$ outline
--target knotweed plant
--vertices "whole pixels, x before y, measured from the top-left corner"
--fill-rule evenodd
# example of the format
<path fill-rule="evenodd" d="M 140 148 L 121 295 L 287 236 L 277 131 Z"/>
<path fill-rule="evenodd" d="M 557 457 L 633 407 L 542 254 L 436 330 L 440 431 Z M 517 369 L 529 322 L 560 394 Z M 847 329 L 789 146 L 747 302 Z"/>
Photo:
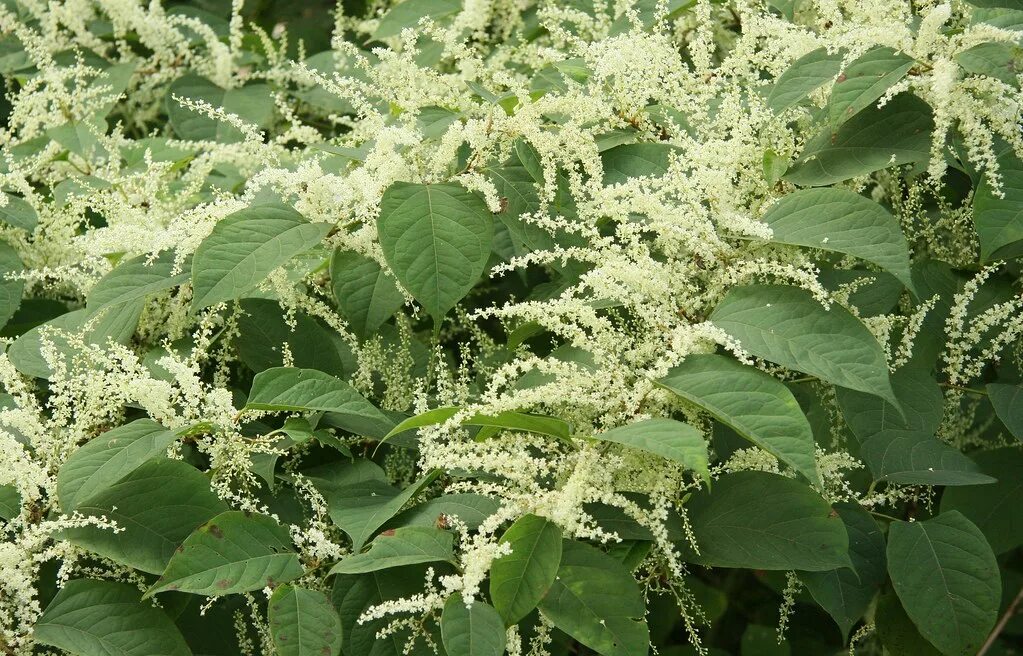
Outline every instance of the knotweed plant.
<path fill-rule="evenodd" d="M 334 3 L 238 0 L 0 0 L 0 590 L 0 654 L 352 656 L 795 655 L 962 656 L 1019 653 L 1023 538 L 1023 132 L 1023 4 L 1016 0 L 352 0 Z"/>

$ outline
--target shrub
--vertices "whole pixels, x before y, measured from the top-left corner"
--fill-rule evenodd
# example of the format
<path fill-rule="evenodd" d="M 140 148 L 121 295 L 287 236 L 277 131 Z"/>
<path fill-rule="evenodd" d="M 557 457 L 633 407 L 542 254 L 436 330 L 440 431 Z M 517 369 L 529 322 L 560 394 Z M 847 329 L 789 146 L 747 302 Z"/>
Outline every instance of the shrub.
<path fill-rule="evenodd" d="M 138 656 L 199 654 L 520 656 L 528 654 L 1008 654 L 1018 647 L 1023 506 L 1023 306 L 1018 258 L 1023 254 L 1023 139 L 1020 132 L 1022 7 L 1014 0 L 618 0 L 433 0 L 314 2 L 79 0 L 1 0 L 0 72 L 5 83 L 0 171 L 0 385 L 0 652 Z"/>

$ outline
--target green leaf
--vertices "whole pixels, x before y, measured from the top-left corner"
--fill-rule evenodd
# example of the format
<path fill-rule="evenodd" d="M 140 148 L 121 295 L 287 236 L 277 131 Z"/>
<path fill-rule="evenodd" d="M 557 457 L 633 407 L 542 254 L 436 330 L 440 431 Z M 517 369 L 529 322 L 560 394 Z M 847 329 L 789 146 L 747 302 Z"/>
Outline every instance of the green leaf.
<path fill-rule="evenodd" d="M 881 205 L 848 189 L 821 188 L 800 190 L 785 196 L 768 210 L 762 220 L 772 229 L 774 242 L 803 246 L 852 255 L 877 265 L 893 274 L 909 289 L 914 290 L 910 269 L 908 245 L 897 220 Z"/>
<path fill-rule="evenodd" d="M 334 579 L 333 602 L 338 609 L 344 629 L 344 641 L 342 650 L 345 655 L 396 656 L 405 656 L 404 648 L 410 636 L 408 629 L 401 628 L 396 632 L 390 632 L 382 639 L 376 635 L 393 621 L 393 615 L 359 623 L 358 619 L 369 607 L 388 601 L 411 597 L 422 592 L 425 566 L 409 566 L 402 568 L 372 572 L 367 574 L 338 576 Z M 426 656 L 434 651 L 421 648 L 422 640 L 416 642 L 421 647 L 413 651 L 414 656 Z"/>
<path fill-rule="evenodd" d="M 999 80 L 1011 86 L 1018 87 L 1017 72 L 1023 64 L 1023 50 L 1016 44 L 990 42 L 977 45 L 956 55 L 955 59 L 960 66 L 969 73 L 991 77 Z"/>
<path fill-rule="evenodd" d="M 0 520 L 7 521 L 19 515 L 21 511 L 22 499 L 17 487 L 13 485 L 2 485 L 0 488 Z"/>
<path fill-rule="evenodd" d="M 6 204 L 0 207 L 0 220 L 16 228 L 32 233 L 38 224 L 38 215 L 34 207 L 23 198 L 9 194 L 2 194 L 6 199 Z"/>
<path fill-rule="evenodd" d="M 21 335 L 8 349 L 7 354 L 14 367 L 23 374 L 47 380 L 53 373 L 43 354 L 44 332 L 46 342 L 51 343 L 57 356 L 66 366 L 70 367 L 74 356 L 82 350 L 70 344 L 63 333 L 80 334 L 86 344 L 105 346 L 109 340 L 122 344 L 127 343 L 135 332 L 143 305 L 137 301 L 109 306 L 94 320 L 89 320 L 85 309 L 68 312 L 35 327 Z"/>
<path fill-rule="evenodd" d="M 161 577 L 146 593 L 146 597 L 162 592 L 174 590 L 209 596 L 218 596 L 256 590 L 286 582 L 302 576 L 303 568 L 293 548 L 289 532 L 271 517 L 239 511 L 228 511 L 216 516 L 190 534 L 171 559 Z"/>
<path fill-rule="evenodd" d="M 771 89 L 767 99 L 768 106 L 774 113 L 779 113 L 799 103 L 813 91 L 826 83 L 840 73 L 843 56 L 841 52 L 830 54 L 823 48 L 819 48 L 799 58 L 781 74 Z"/>
<path fill-rule="evenodd" d="M 853 628 L 865 614 L 871 602 L 886 578 L 885 540 L 880 528 L 870 514 L 857 504 L 837 504 L 835 509 L 845 525 L 849 540 L 849 552 L 852 568 L 837 568 L 829 571 L 800 573 L 799 577 L 813 597 L 837 623 L 846 639 Z"/>
<path fill-rule="evenodd" d="M 178 546 L 200 525 L 229 508 L 211 489 L 207 477 L 186 462 L 164 458 L 156 458 L 145 462 L 125 476 L 78 504 L 77 510 L 85 516 L 105 517 L 117 523 L 119 531 L 91 526 L 72 528 L 63 531 L 63 537 L 77 545 L 121 564 L 143 571 L 158 574 L 162 572 Z"/>
<path fill-rule="evenodd" d="M 944 398 L 935 380 L 920 368 L 904 367 L 892 375 L 892 382 L 902 415 L 888 402 L 875 396 L 842 388 L 836 389 L 837 397 L 842 413 L 859 444 L 859 456 L 869 468 L 875 480 L 918 485 L 970 485 L 990 483 L 994 480 L 981 472 L 975 463 L 957 449 L 943 442 L 934 436 L 942 420 Z"/>
<path fill-rule="evenodd" d="M 101 434 L 76 450 L 60 468 L 57 474 L 56 494 L 65 513 L 73 511 L 84 501 L 114 484 L 152 458 L 166 454 L 167 449 L 176 438 L 175 434 L 156 422 L 148 419 L 139 419 Z"/>
<path fill-rule="evenodd" d="M 1008 149 L 997 158 L 998 167 L 997 176 L 1001 186 L 1000 193 L 992 184 L 992 175 L 985 174 L 977 187 L 973 203 L 973 218 L 980 244 L 981 260 L 987 262 L 1023 255 L 1023 160 L 1015 156 L 1012 149 Z"/>
<path fill-rule="evenodd" d="M 293 316 L 294 326 L 288 324 L 288 318 L 278 302 L 270 299 L 248 298 L 238 302 L 242 311 L 237 318 L 239 334 L 235 342 L 240 357 L 245 364 L 256 373 L 279 366 L 283 363 L 285 344 L 292 355 L 292 365 L 299 368 L 313 368 L 337 376 L 348 376 L 356 370 L 356 359 L 349 346 L 337 332 L 323 325 L 313 317 L 301 311 L 295 312 Z"/>
<path fill-rule="evenodd" d="M 391 420 L 347 383 L 321 371 L 288 367 L 279 367 L 264 370 L 255 376 L 245 409 L 273 411 L 306 412 L 320 411 L 333 413 L 347 422 L 345 428 L 353 432 L 379 438 L 387 434 L 393 425 Z"/>
<path fill-rule="evenodd" d="M 567 441 L 571 436 L 571 424 L 559 418 L 511 411 L 507 411 L 496 415 L 475 415 L 463 422 L 464 425 L 488 427 L 498 429 L 523 432 L 529 432 L 553 437 Z"/>
<path fill-rule="evenodd" d="M 553 417 L 508 411 L 495 415 L 472 415 L 460 425 L 478 426 L 546 435 L 568 441 L 571 437 L 571 425 L 563 420 Z M 433 409 L 407 419 L 395 426 L 383 439 L 386 440 L 403 432 L 427 426 L 441 424 L 452 418 L 461 408 L 448 406 Z"/>
<path fill-rule="evenodd" d="M 492 563 L 490 574 L 490 599 L 507 627 L 517 623 L 535 608 L 551 587 L 557 575 L 562 554 L 562 533 L 558 526 L 545 518 L 534 515 L 525 515 L 517 519 L 504 533 L 498 542 L 510 545 L 511 553 L 497 558 Z"/>
<path fill-rule="evenodd" d="M 140 601 L 140 593 L 134 586 L 108 581 L 78 579 L 68 582 L 56 595 L 34 626 L 33 636 L 36 642 L 83 656 L 191 656 L 191 652 L 180 632 L 164 611 Z"/>
<path fill-rule="evenodd" d="M 901 93 L 881 108 L 870 108 L 858 113 L 833 133 L 828 129 L 808 142 L 799 160 L 789 170 L 783 178 L 794 184 L 802 186 L 821 186 L 828 185 L 897 165 L 924 161 L 929 158 L 932 132 L 934 125 L 931 109 L 925 102 L 908 93 Z"/>
<path fill-rule="evenodd" d="M 913 431 L 883 430 L 860 444 L 860 455 L 876 479 L 911 485 L 939 485 L 954 486 L 992 483 L 993 479 L 981 472 L 978 466 L 961 452 L 930 435 Z"/>
<path fill-rule="evenodd" d="M 616 443 L 646 451 L 675 462 L 697 473 L 709 484 L 710 479 L 707 443 L 701 431 L 686 423 L 664 418 L 653 418 L 606 431 L 594 436 L 598 440 Z"/>
<path fill-rule="evenodd" d="M 381 19 L 373 36 L 376 40 L 399 35 L 404 28 L 417 28 L 421 18 L 428 17 L 437 23 L 443 24 L 446 19 L 452 17 L 462 10 L 462 0 L 405 0 L 393 6 Z"/>
<path fill-rule="evenodd" d="M 723 475 L 717 480 L 711 492 L 700 491 L 691 497 L 686 508 L 699 553 L 686 543 L 679 544 L 686 560 L 709 566 L 772 570 L 824 571 L 850 566 L 847 531 L 842 522 L 823 498 L 799 481 L 768 472 L 745 471 Z"/>
<path fill-rule="evenodd" d="M 874 47 L 848 65 L 838 77 L 832 89 L 829 105 L 830 122 L 834 126 L 839 125 L 875 102 L 895 84 L 902 79 L 914 64 L 914 60 L 910 57 L 886 47 Z"/>
<path fill-rule="evenodd" d="M 518 255 L 534 251 L 551 249 L 557 243 L 551 233 L 538 225 L 521 219 L 522 214 L 534 214 L 540 210 L 541 204 L 536 188 L 538 183 L 526 167 L 518 165 L 488 168 L 487 173 L 497 189 L 498 193 L 506 203 L 505 209 L 495 216 L 508 228 Z"/>
<path fill-rule="evenodd" d="M 276 588 L 268 603 L 268 620 L 274 645 L 279 656 L 339 656 L 342 644 L 342 631 L 341 620 L 326 595 L 318 591 L 282 584 Z"/>
<path fill-rule="evenodd" d="M 996 555 L 1005 553 L 1023 544 L 1023 515 L 1018 510 L 1023 507 L 1023 453 L 1016 447 L 1005 447 L 971 454 L 981 471 L 997 480 L 991 485 L 954 487 L 946 489 L 941 498 L 941 512 L 959 511 L 982 532 Z"/>
<path fill-rule="evenodd" d="M 898 597 L 892 590 L 880 596 L 875 613 L 875 621 L 878 633 L 886 652 L 896 656 L 940 656 L 941 653 L 934 646 L 921 636 L 917 628 L 907 615 Z"/>
<path fill-rule="evenodd" d="M 370 479 L 341 487 L 331 492 L 327 498 L 330 517 L 338 527 L 347 534 L 352 541 L 354 552 L 359 552 L 376 531 L 399 512 L 403 506 L 420 492 L 437 477 L 437 473 L 431 473 L 403 490 L 399 490 L 382 481 Z"/>
<path fill-rule="evenodd" d="M 460 593 L 454 593 L 446 599 L 440 622 L 443 645 L 447 653 L 462 656 L 500 656 L 505 653 L 506 641 L 505 629 L 500 617 L 493 607 L 477 599 L 468 609 Z"/>
<path fill-rule="evenodd" d="M 387 188 L 382 197 L 377 225 L 380 243 L 387 263 L 401 284 L 438 321 L 469 292 L 483 274 L 491 248 L 494 231 L 492 215 L 481 198 L 456 184 L 427 185 L 397 182 Z"/>
<path fill-rule="evenodd" d="M 182 284 L 188 281 L 190 275 L 186 272 L 174 274 L 174 252 L 168 251 L 151 263 L 149 256 L 141 256 L 122 262 L 96 283 L 89 292 L 86 305 L 89 318 L 108 306 L 136 301 L 156 293 Z"/>
<path fill-rule="evenodd" d="M 182 106 L 174 97 L 207 102 L 215 108 L 237 116 L 247 123 L 260 128 L 268 127 L 273 117 L 274 106 L 269 87 L 262 84 L 256 84 L 224 90 L 207 79 L 191 73 L 171 83 L 166 98 L 166 109 L 170 124 L 179 137 L 186 140 L 208 140 L 228 143 L 242 141 L 244 137 L 242 132 L 226 122 L 214 119 L 201 112 Z"/>
<path fill-rule="evenodd" d="M 682 152 L 678 147 L 662 143 L 636 143 L 617 146 L 601 153 L 601 158 L 603 165 L 605 185 L 620 184 L 639 177 L 660 177 L 666 173 L 670 164 L 672 154 Z"/>
<path fill-rule="evenodd" d="M 649 631 L 644 617 L 646 612 L 645 604 L 637 583 L 621 563 L 594 547 L 584 543 L 571 540 L 564 540 L 561 561 L 556 580 L 540 603 L 540 611 L 561 630 L 603 656 L 635 656 L 649 651 Z"/>
<path fill-rule="evenodd" d="M 454 562 L 453 544 L 454 536 L 450 532 L 430 527 L 402 527 L 382 534 L 373 540 L 368 551 L 347 557 L 330 569 L 330 574 L 357 574 L 406 565 L 441 561 Z"/>
<path fill-rule="evenodd" d="M 446 518 L 453 516 L 473 530 L 477 529 L 485 520 L 495 514 L 500 509 L 500 504 L 489 497 L 473 493 L 457 493 L 444 495 L 415 506 L 397 516 L 391 524 L 395 526 L 436 526 L 447 521 Z"/>
<path fill-rule="evenodd" d="M 274 205 L 262 205 L 244 209 L 229 215 L 217 223 L 195 252 L 192 263 L 192 279 L 194 291 L 192 307 L 197 310 L 220 302 L 234 300 L 255 288 L 272 271 L 288 262 L 291 258 L 316 246 L 333 226 L 327 223 L 310 223 L 296 211 L 287 207 Z"/>
<path fill-rule="evenodd" d="M 404 304 L 405 300 L 394 281 L 377 262 L 357 252 L 338 249 L 334 252 L 330 265 L 332 291 L 340 309 L 355 334 L 363 339 L 368 338 Z"/>
<path fill-rule="evenodd" d="M 16 251 L 5 241 L 0 241 L 0 329 L 7 324 L 21 305 L 25 282 L 21 279 L 7 279 L 7 274 L 20 274 L 25 268 Z"/>
<path fill-rule="evenodd" d="M 996 384 L 992 383 L 987 386 L 990 401 L 998 417 L 1013 436 L 1023 442 L 1023 385 Z"/>
<path fill-rule="evenodd" d="M 731 289 L 714 310 L 709 318 L 714 324 L 739 341 L 743 349 L 755 356 L 764 358 L 791 369 L 815 376 L 836 385 L 877 395 L 898 406 L 890 383 L 884 350 L 864 324 L 836 302 L 827 310 L 806 290 L 785 285 L 751 285 Z"/>
<path fill-rule="evenodd" d="M 702 408 L 746 439 L 775 456 L 815 484 L 820 485 L 820 478 L 816 467 L 814 439 L 810 425 L 792 394 L 784 384 L 764 372 L 742 364 L 727 356 L 711 354 L 695 354 L 687 356 L 684 362 L 670 371 L 658 384 Z"/>
<path fill-rule="evenodd" d="M 893 522 L 890 527 L 887 553 L 888 569 L 895 590 L 907 614 L 925 638 L 947 656 L 956 656 L 975 653 L 985 639 L 997 620 L 1001 594 L 1001 582 L 997 561 L 982 532 L 959 512 L 950 511 L 925 521 L 907 522 Z"/>

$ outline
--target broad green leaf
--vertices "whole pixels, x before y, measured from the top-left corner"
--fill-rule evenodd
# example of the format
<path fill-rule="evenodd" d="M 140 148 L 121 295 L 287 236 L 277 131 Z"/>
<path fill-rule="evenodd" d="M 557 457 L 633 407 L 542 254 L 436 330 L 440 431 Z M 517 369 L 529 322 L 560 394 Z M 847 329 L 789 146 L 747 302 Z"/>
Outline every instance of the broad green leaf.
<path fill-rule="evenodd" d="M 346 428 L 353 432 L 379 438 L 386 434 L 394 424 L 391 420 L 347 383 L 321 371 L 288 367 L 280 367 L 264 370 L 255 376 L 245 408 L 256 410 L 300 412 L 331 412 L 348 422 Z"/>
<path fill-rule="evenodd" d="M 537 190 L 537 182 L 527 168 L 520 165 L 488 168 L 486 172 L 495 185 L 499 194 L 506 204 L 505 208 L 495 216 L 507 227 L 518 255 L 534 251 L 551 249 L 555 244 L 555 240 L 551 233 L 539 226 L 522 219 L 522 214 L 538 212 L 541 205 Z"/>
<path fill-rule="evenodd" d="M 0 206 L 0 220 L 16 228 L 32 233 L 38 224 L 38 214 L 32 205 L 23 198 L 9 194 L 1 194 L 6 200 L 6 204 Z"/>
<path fill-rule="evenodd" d="M 418 28 L 420 19 L 427 17 L 438 23 L 443 23 L 445 19 L 452 17 L 462 10 L 462 0 L 405 0 L 392 6 L 379 22 L 373 36 L 377 39 L 381 39 L 399 35 L 404 28 Z"/>
<path fill-rule="evenodd" d="M 0 241 L 0 329 L 7 324 L 21 305 L 25 282 L 20 279 L 7 279 L 7 274 L 19 274 L 24 270 L 24 266 L 16 251 L 5 241 Z"/>
<path fill-rule="evenodd" d="M 276 588 L 268 603 L 268 621 L 274 645 L 279 656 L 338 656 L 342 643 L 342 632 L 341 619 L 325 594 L 315 590 L 287 585 L 281 585 Z"/>
<path fill-rule="evenodd" d="M 914 64 L 914 60 L 910 57 L 886 47 L 874 47 L 847 66 L 838 77 L 832 89 L 829 105 L 830 122 L 834 126 L 841 124 L 876 101 L 894 85 L 902 79 Z"/>
<path fill-rule="evenodd" d="M 859 444 L 859 456 L 866 464 L 875 479 L 905 484 L 930 485 L 973 485 L 993 482 L 967 456 L 933 436 L 942 421 L 944 398 L 935 380 L 921 368 L 903 367 L 890 377 L 902 415 L 889 402 L 872 395 L 843 388 L 837 388 L 837 398 L 844 417 Z"/>
<path fill-rule="evenodd" d="M 598 440 L 616 443 L 646 451 L 675 462 L 697 473 L 709 484 L 710 480 L 707 444 L 702 432 L 688 424 L 671 419 L 661 418 L 653 418 L 606 431 L 594 436 Z"/>
<path fill-rule="evenodd" d="M 191 652 L 179 630 L 164 611 L 140 600 L 141 593 L 132 585 L 107 581 L 78 579 L 67 582 L 52 600 L 34 626 L 33 636 L 36 642 L 58 648 L 68 653 L 84 656 L 191 656 Z"/>
<path fill-rule="evenodd" d="M 175 434 L 156 422 L 148 419 L 139 419 L 128 424 L 116 427 L 94 438 L 76 450 L 60 468 L 57 475 L 57 495 L 64 512 L 72 512 L 84 501 L 114 484 L 150 459 L 166 454 L 167 449 L 176 438 Z"/>
<path fill-rule="evenodd" d="M 888 570 L 895 590 L 907 614 L 925 638 L 947 656 L 956 656 L 975 653 L 987 636 L 997 619 L 1001 594 L 1001 582 L 997 560 L 981 531 L 958 511 L 950 511 L 924 521 L 908 522 L 893 522 L 890 527 L 887 552 Z"/>
<path fill-rule="evenodd" d="M 19 515 L 21 511 L 22 499 L 17 487 L 13 485 L 2 485 L 0 488 L 0 520 L 7 521 Z"/>
<path fill-rule="evenodd" d="M 90 317 L 108 306 L 136 301 L 156 293 L 182 284 L 188 281 L 190 273 L 184 272 L 174 274 L 174 252 L 168 251 L 151 262 L 149 256 L 141 256 L 122 262 L 96 283 L 89 292 L 86 306 Z"/>
<path fill-rule="evenodd" d="M 571 436 L 571 425 L 563 420 L 554 417 L 507 411 L 496 415 L 474 415 L 463 421 L 462 425 L 484 427 L 541 434 L 568 441 Z M 456 415 L 460 408 L 448 406 L 433 409 L 407 419 L 395 426 L 383 439 L 386 440 L 401 433 L 422 427 L 444 423 Z"/>
<path fill-rule="evenodd" d="M 988 485 L 955 487 L 946 489 L 941 497 L 941 512 L 959 511 L 982 532 L 996 555 L 1005 553 L 1023 544 L 1023 513 L 1018 512 L 1023 506 L 1023 452 L 1014 447 L 1003 447 L 996 449 L 971 454 L 983 473 L 996 479 L 995 483 Z"/>
<path fill-rule="evenodd" d="M 194 292 L 192 307 L 197 310 L 218 303 L 236 299 L 255 288 L 272 271 L 288 262 L 291 258 L 316 246 L 333 226 L 327 223 L 311 223 L 291 208 L 275 205 L 262 205 L 244 209 L 229 215 L 217 223 L 210 235 L 203 240 L 196 251 L 192 261 L 192 280 Z"/>
<path fill-rule="evenodd" d="M 785 285 L 751 285 L 731 289 L 714 310 L 709 318 L 714 324 L 736 339 L 745 351 L 797 371 L 811 375 L 836 385 L 877 395 L 898 405 L 889 380 L 887 360 L 883 348 L 862 322 L 837 303 L 826 309 L 806 290 Z"/>
<path fill-rule="evenodd" d="M 957 449 L 926 433 L 886 429 L 860 443 L 860 455 L 876 479 L 912 485 L 942 485 L 951 486 L 993 483 L 993 479 L 982 472 L 976 464 Z"/>
<path fill-rule="evenodd" d="M 552 586 L 558 573 L 562 552 L 562 533 L 558 526 L 545 518 L 534 515 L 526 515 L 516 520 L 504 533 L 500 539 L 500 543 L 510 545 L 511 553 L 497 558 L 492 563 L 490 574 L 490 599 L 507 626 L 515 624 L 532 611 Z"/>
<path fill-rule="evenodd" d="M 864 615 L 886 578 L 885 541 L 880 528 L 869 513 L 856 504 L 837 504 L 835 509 L 844 523 L 849 539 L 849 552 L 852 568 L 841 568 L 820 572 L 801 572 L 799 577 L 814 598 L 836 622 L 847 640 L 852 629 Z"/>
<path fill-rule="evenodd" d="M 292 356 L 292 365 L 299 368 L 313 368 L 337 376 L 348 376 L 356 370 L 356 359 L 349 346 L 336 331 L 326 327 L 314 318 L 300 311 L 294 313 L 292 326 L 278 302 L 270 299 L 248 298 L 239 302 L 241 312 L 237 318 L 239 335 L 234 342 L 241 360 L 256 373 L 283 365 L 285 343 Z"/>
<path fill-rule="evenodd" d="M 680 148 L 664 143 L 637 143 L 617 146 L 600 154 L 604 171 L 604 185 L 620 184 L 639 177 L 660 177 L 666 173 L 670 164 L 672 154 L 681 152 Z"/>
<path fill-rule="evenodd" d="M 446 524 L 449 517 L 453 516 L 473 530 L 477 529 L 485 520 L 495 514 L 500 508 L 498 501 L 483 495 L 472 493 L 454 493 L 440 496 L 413 507 L 399 514 L 390 524 L 394 526 L 436 526 Z"/>
<path fill-rule="evenodd" d="M 454 593 L 446 600 L 441 617 L 440 624 L 443 644 L 447 654 L 457 654 L 461 656 L 501 656 L 505 653 L 506 641 L 505 629 L 500 617 L 493 607 L 477 599 L 468 609 L 460 593 Z"/>
<path fill-rule="evenodd" d="M 61 534 L 74 544 L 124 565 L 157 575 L 162 572 L 176 549 L 197 527 L 228 508 L 224 502 L 211 490 L 207 477 L 186 462 L 161 457 L 148 460 L 122 478 L 105 487 L 78 504 L 76 510 L 86 516 L 105 517 L 117 523 L 119 531 L 91 526 L 67 529 Z"/>
<path fill-rule="evenodd" d="M 540 611 L 561 630 L 603 656 L 634 656 L 647 653 L 649 646 L 649 632 L 645 619 L 645 604 L 637 583 L 621 563 L 594 547 L 584 543 L 564 539 L 561 561 L 555 581 L 540 603 Z"/>
<path fill-rule="evenodd" d="M 242 132 L 225 121 L 216 120 L 199 111 L 195 111 L 181 105 L 174 97 L 209 103 L 213 107 L 238 116 L 245 122 L 260 128 L 268 126 L 273 118 L 274 106 L 269 87 L 261 83 L 229 89 L 224 89 L 205 78 L 190 73 L 170 84 L 166 99 L 166 109 L 170 124 L 179 137 L 186 140 L 210 140 L 230 143 L 243 140 Z"/>
<path fill-rule="evenodd" d="M 996 384 L 992 383 L 987 386 L 988 395 L 996 414 L 1012 435 L 1023 442 L 1023 385 Z"/>
<path fill-rule="evenodd" d="M 810 425 L 792 394 L 784 384 L 764 372 L 742 364 L 727 356 L 711 354 L 688 355 L 684 362 L 670 371 L 658 384 L 702 408 L 746 439 L 772 454 L 814 483 L 820 485 L 820 479 L 816 468 L 814 439 Z"/>
<path fill-rule="evenodd" d="M 303 574 L 303 568 L 294 550 L 288 531 L 269 516 L 238 511 L 228 511 L 214 517 L 187 537 L 169 562 L 161 577 L 146 593 L 146 597 L 165 591 L 179 591 L 210 596 L 228 595 L 270 587 L 298 578 Z"/>
<path fill-rule="evenodd" d="M 694 493 L 685 507 L 699 553 L 684 541 L 679 546 L 687 560 L 708 566 L 772 570 L 826 571 L 850 566 L 847 531 L 842 521 L 823 498 L 803 483 L 777 474 L 755 471 L 744 471 L 724 475 L 717 479 L 712 490 Z"/>
<path fill-rule="evenodd" d="M 867 317 L 890 313 L 895 308 L 902 293 L 903 285 L 895 276 L 884 271 L 870 271 L 862 269 L 821 269 L 816 278 L 831 292 L 837 292 L 841 289 L 850 290 L 847 286 L 852 285 L 852 293 L 848 295 L 848 305 L 855 308 L 861 316 Z"/>
<path fill-rule="evenodd" d="M 917 628 L 910 619 L 894 591 L 888 591 L 880 596 L 875 613 L 875 621 L 879 637 L 886 651 L 894 656 L 940 656 L 940 652 L 920 634 Z"/>
<path fill-rule="evenodd" d="M 371 537 L 412 499 L 437 477 L 437 473 L 431 473 L 403 490 L 399 490 L 380 480 L 367 480 L 341 487 L 331 492 L 327 498 L 330 517 L 338 527 L 347 534 L 352 541 L 354 552 L 359 552 Z"/>
<path fill-rule="evenodd" d="M 438 321 L 470 291 L 484 272 L 494 235 L 493 219 L 484 201 L 458 184 L 443 184 L 427 185 L 397 182 L 387 188 L 382 197 L 377 225 L 380 243 L 387 263 L 403 287 Z"/>
<path fill-rule="evenodd" d="M 908 288 L 913 290 L 909 259 L 909 248 L 898 221 L 881 205 L 848 189 L 820 188 L 800 190 L 785 196 L 768 210 L 762 220 L 772 229 L 774 242 L 803 246 L 852 255 L 877 265 L 893 274 Z"/>
<path fill-rule="evenodd" d="M 372 541 L 368 551 L 346 557 L 330 570 L 329 574 L 358 574 L 406 565 L 443 561 L 454 562 L 453 546 L 454 538 L 452 533 L 437 528 L 425 527 L 402 527 L 381 534 Z"/>
<path fill-rule="evenodd" d="M 841 52 L 830 54 L 823 48 L 819 48 L 799 58 L 781 74 L 771 89 L 767 99 L 768 107 L 777 114 L 799 103 L 813 91 L 826 83 L 839 74 L 843 57 Z"/>
<path fill-rule="evenodd" d="M 1015 156 L 1010 148 L 997 158 L 998 168 L 997 173 L 1000 190 L 993 186 L 991 174 L 985 174 L 976 189 L 973 204 L 973 218 L 980 244 L 981 260 L 987 262 L 1023 255 L 1023 160 Z"/>
<path fill-rule="evenodd" d="M 409 633 L 405 628 L 381 638 L 376 634 L 391 623 L 393 615 L 360 623 L 358 619 L 370 607 L 388 601 L 411 597 L 422 593 L 425 565 L 378 571 L 360 575 L 343 575 L 335 577 L 332 600 L 341 617 L 343 629 L 343 655 L 365 654 L 371 656 L 406 656 L 405 648 Z M 419 648 L 413 652 L 413 656 L 426 656 L 434 651 Z M 417 645 L 422 646 L 422 640 L 417 640 Z M 434 636 L 439 642 L 440 636 Z"/>
<path fill-rule="evenodd" d="M 553 437 L 563 440 L 569 440 L 571 436 L 571 424 L 559 418 L 511 411 L 507 411 L 496 415 L 474 415 L 465 421 L 463 425 L 479 426 L 512 431 L 529 432 Z"/>
<path fill-rule="evenodd" d="M 408 418 L 399 423 L 385 435 L 383 439 L 386 440 L 401 433 L 428 426 L 440 424 L 445 422 L 452 418 L 458 412 L 459 408 L 452 406 L 446 406 L 433 409 Z"/>
<path fill-rule="evenodd" d="M 1018 44 L 1013 44 L 990 42 L 977 45 L 956 55 L 955 59 L 960 66 L 969 73 L 995 78 L 1009 85 L 1018 87 L 1017 72 L 1023 64 L 1023 51 Z"/>
<path fill-rule="evenodd" d="M 934 125 L 931 109 L 925 102 L 907 93 L 901 93 L 881 108 L 870 108 L 858 113 L 835 131 L 826 130 L 808 142 L 799 159 L 787 172 L 783 179 L 800 186 L 821 186 L 828 185 L 897 165 L 924 161 L 929 158 L 932 132 Z"/>
<path fill-rule="evenodd" d="M 73 358 L 81 350 L 67 342 L 66 333 L 81 334 L 85 343 L 104 346 L 110 340 L 122 344 L 127 343 L 135 332 L 142 309 L 142 304 L 137 301 L 109 306 L 96 317 L 88 318 L 86 309 L 75 310 L 61 315 L 29 330 L 16 339 L 8 349 L 7 354 L 13 366 L 22 374 L 48 380 L 53 373 L 43 354 L 44 340 L 52 345 L 58 357 L 66 366 L 70 366 Z"/>
<path fill-rule="evenodd" d="M 377 262 L 357 252 L 337 249 L 334 253 L 330 265 L 332 291 L 342 313 L 348 321 L 354 333 L 362 339 L 368 338 L 397 311 L 403 306 L 405 299 L 397 287 L 393 278 L 385 272 Z"/>

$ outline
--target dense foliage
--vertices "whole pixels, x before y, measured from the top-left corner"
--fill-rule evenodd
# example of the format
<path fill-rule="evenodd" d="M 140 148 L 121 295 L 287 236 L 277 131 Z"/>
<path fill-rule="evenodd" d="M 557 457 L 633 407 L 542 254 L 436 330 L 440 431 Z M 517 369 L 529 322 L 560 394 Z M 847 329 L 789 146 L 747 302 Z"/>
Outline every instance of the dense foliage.
<path fill-rule="evenodd" d="M 1023 307 L 1019 257 L 1023 256 L 1023 6 L 1016 0 L 351 0 L 340 3 L 222 0 L 0 0 L 0 155 L 0 654 L 374 656 L 672 655 L 1010 654 L 1023 647 L 1023 451 Z"/>

